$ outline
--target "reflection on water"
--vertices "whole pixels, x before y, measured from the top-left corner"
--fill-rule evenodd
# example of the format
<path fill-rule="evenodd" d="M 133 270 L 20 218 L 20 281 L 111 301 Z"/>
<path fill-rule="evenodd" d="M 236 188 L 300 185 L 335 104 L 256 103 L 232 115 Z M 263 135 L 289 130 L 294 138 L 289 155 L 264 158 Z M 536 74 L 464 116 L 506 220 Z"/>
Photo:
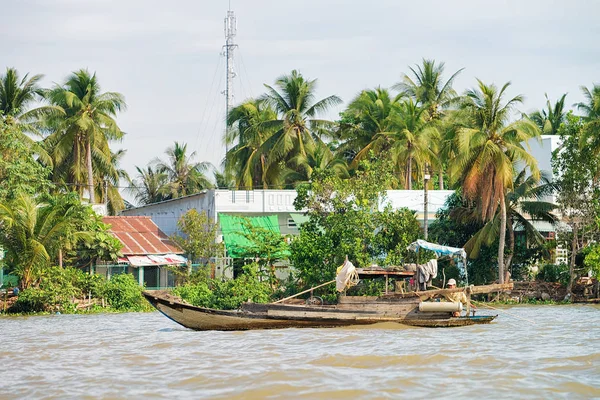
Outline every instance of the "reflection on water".
<path fill-rule="evenodd" d="M 158 313 L 142 314 L 65 315 L 37 317 L 0 318 L 1 398 L 38 398 L 125 397 L 250 399 L 255 398 L 300 398 L 313 399 L 470 397 L 491 398 L 600 398 L 600 308 L 596 306 L 531 306 L 510 308 L 511 313 L 536 322 L 534 324 L 502 315 L 491 325 L 444 329 L 402 327 L 392 324 L 357 328 L 307 329 L 237 332 L 196 332 L 182 328 Z"/>

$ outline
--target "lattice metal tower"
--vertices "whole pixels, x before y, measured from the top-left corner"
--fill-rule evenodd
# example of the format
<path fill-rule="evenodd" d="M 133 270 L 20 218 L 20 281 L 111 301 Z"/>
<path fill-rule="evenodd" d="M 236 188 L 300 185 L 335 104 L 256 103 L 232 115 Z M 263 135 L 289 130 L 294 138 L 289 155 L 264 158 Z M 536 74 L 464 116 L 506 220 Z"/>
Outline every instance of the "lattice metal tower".
<path fill-rule="evenodd" d="M 226 43 L 223 47 L 226 60 L 226 87 L 224 92 L 226 99 L 226 121 L 227 121 L 229 112 L 234 103 L 233 80 L 236 76 L 234 65 L 234 49 L 238 46 L 234 42 L 237 30 L 237 21 L 234 13 L 230 8 L 227 12 L 227 16 L 224 20 L 224 28 Z M 227 123 L 225 126 L 225 133 L 227 133 Z M 228 146 L 226 143 L 226 153 L 228 150 Z"/>

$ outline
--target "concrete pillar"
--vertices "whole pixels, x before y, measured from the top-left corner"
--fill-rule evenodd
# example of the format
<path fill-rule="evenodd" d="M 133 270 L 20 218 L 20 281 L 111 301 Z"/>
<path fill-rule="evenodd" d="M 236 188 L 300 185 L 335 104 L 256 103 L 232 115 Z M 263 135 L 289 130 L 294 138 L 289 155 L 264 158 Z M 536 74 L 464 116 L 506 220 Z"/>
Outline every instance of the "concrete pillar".
<path fill-rule="evenodd" d="M 144 284 L 144 266 L 140 266 L 139 268 L 138 266 L 138 282 L 140 286 L 143 286 Z"/>

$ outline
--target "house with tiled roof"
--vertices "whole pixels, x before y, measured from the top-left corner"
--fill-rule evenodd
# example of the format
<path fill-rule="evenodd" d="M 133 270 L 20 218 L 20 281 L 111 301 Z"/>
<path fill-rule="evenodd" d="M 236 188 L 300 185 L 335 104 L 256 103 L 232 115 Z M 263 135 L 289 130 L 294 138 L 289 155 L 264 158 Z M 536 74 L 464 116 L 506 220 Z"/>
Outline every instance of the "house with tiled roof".
<path fill-rule="evenodd" d="M 122 251 L 122 256 L 118 258 L 117 263 L 97 263 L 94 272 L 109 277 L 118 273 L 130 273 L 134 275 L 140 284 L 149 289 L 165 288 L 174 286 L 174 275 L 170 266 L 184 266 L 187 261 L 183 254 L 183 250 L 164 233 L 157 226 L 149 216 L 105 216 L 102 221 L 110 226 L 109 232 L 119 240 L 123 246 Z"/>

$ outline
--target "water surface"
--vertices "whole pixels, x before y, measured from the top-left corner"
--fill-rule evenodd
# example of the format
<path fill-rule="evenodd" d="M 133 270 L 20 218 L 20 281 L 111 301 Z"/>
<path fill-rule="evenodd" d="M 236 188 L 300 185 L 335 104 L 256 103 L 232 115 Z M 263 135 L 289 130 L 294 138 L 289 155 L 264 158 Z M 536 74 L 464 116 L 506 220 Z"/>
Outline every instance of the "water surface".
<path fill-rule="evenodd" d="M 296 329 L 238 332 L 195 332 L 181 327 L 158 313 L 79 315 L 57 315 L 36 317 L 0 318 L 0 364 L 0 398 L 214 398 L 231 399 L 276 398 L 322 399 L 439 398 L 600 398 L 600 306 L 529 306 L 507 308 L 508 312 L 531 321 L 527 322 L 501 314 L 493 324 L 447 329 L 402 327 L 392 324 L 365 327 L 325 329 Z"/>

